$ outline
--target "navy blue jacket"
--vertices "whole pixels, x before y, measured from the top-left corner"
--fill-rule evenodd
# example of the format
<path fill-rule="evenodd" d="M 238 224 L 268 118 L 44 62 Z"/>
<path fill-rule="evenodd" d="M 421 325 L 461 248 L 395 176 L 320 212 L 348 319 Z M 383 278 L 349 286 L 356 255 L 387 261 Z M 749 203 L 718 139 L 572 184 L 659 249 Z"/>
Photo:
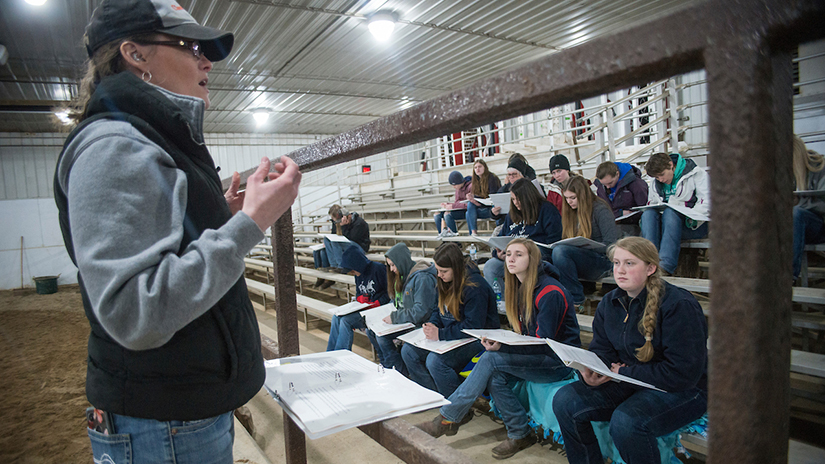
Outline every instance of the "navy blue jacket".
<path fill-rule="evenodd" d="M 556 341 L 577 347 L 581 347 L 580 332 L 572 296 L 561 284 L 558 280 L 559 272 L 552 264 L 542 261 L 533 295 L 534 310 L 533 316 L 529 322 L 520 321 L 522 325 L 521 334 L 527 336 L 552 339 Z M 547 344 L 542 345 L 502 345 L 501 350 L 509 353 L 526 354 L 543 354 L 556 356 L 552 349 Z"/>
<path fill-rule="evenodd" d="M 348 247 L 342 255 L 341 266 L 344 269 L 355 270 L 361 274 L 355 277 L 356 289 L 356 296 L 366 296 L 370 302 L 378 301 L 382 305 L 390 302 L 390 298 L 387 292 L 387 281 L 386 266 L 382 263 L 374 262 L 368 259 L 360 246 L 353 244 Z"/>
<path fill-rule="evenodd" d="M 560 240 L 562 235 L 562 220 L 559 212 L 552 203 L 543 201 L 539 212 L 538 219 L 535 224 L 513 223 L 509 214 L 506 215 L 505 220 L 499 233 L 499 236 L 524 236 L 529 238 L 538 243 L 547 244 L 551 244 Z M 539 246 L 543 260 L 551 261 L 552 251 L 551 249 Z M 495 248 L 492 256 L 502 259 L 502 257 L 498 257 Z"/>
<path fill-rule="evenodd" d="M 471 264 L 466 267 L 467 281 L 475 286 L 465 285 L 462 292 L 462 302 L 459 306 L 460 321 L 456 320 L 448 310 L 442 308 L 444 314 L 440 311 L 433 311 L 430 318 L 429 322 L 439 327 L 438 334 L 439 340 L 453 340 L 471 337 L 460 330 L 465 329 L 499 329 L 500 325 L 497 311 L 495 294 L 490 286 L 481 275 L 476 265 Z"/>
<path fill-rule="evenodd" d="M 695 297 L 685 290 L 665 282 L 664 294 L 661 298 L 656 327 L 653 333 L 654 356 L 648 363 L 642 363 L 635 358 L 636 349 L 642 347 L 645 341 L 638 328 L 638 324 L 643 315 L 647 294 L 646 288 L 636 298 L 630 299 L 624 290 L 617 288 L 606 295 L 599 304 L 593 322 L 593 338 L 589 349 L 595 353 L 609 366 L 613 363 L 623 363 L 628 366 L 620 369 L 619 373 L 654 385 L 669 392 L 682 391 L 697 387 L 707 391 L 707 341 L 708 331 L 705 317 Z"/>

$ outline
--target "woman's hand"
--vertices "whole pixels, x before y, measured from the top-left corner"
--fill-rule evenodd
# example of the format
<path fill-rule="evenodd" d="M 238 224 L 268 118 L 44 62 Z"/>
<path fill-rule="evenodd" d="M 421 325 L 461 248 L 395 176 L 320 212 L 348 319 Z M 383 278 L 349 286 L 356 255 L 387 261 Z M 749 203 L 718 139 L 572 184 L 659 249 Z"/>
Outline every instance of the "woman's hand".
<path fill-rule="evenodd" d="M 423 324 L 422 328 L 426 339 L 431 340 L 438 341 L 439 339 L 438 331 L 438 327 L 433 324 L 428 322 Z"/>
<path fill-rule="evenodd" d="M 242 211 L 255 221 L 259 228 L 264 231 L 275 223 L 291 206 L 297 196 L 302 175 L 294 161 L 286 156 L 282 156 L 279 162 L 272 166 L 269 158 L 263 158 L 257 170 L 247 180 L 247 186 Z M 270 172 L 270 167 L 274 168 L 274 172 Z"/>
<path fill-rule="evenodd" d="M 618 374 L 619 374 L 619 369 L 622 367 L 626 367 L 626 364 L 622 363 L 612 363 L 611 366 L 611 372 Z"/>
<path fill-rule="evenodd" d="M 499 258 L 499 259 L 503 260 L 504 258 L 503 259 L 504 254 L 503 250 L 499 249 L 500 248 L 495 248 L 497 255 Z"/>
<path fill-rule="evenodd" d="M 492 341 L 486 338 L 487 337 L 482 337 L 481 342 L 486 351 L 497 351 L 499 350 L 501 346 L 500 342 L 496 341 Z"/>
<path fill-rule="evenodd" d="M 442 202 L 440 206 L 445 209 L 449 208 L 452 205 L 448 204 L 450 203 Z"/>
<path fill-rule="evenodd" d="M 240 184 L 240 176 L 237 171 L 233 173 L 231 183 L 229 189 L 226 191 L 225 196 L 226 200 L 232 215 L 233 215 L 242 209 L 244 200 L 245 192 L 238 192 Z"/>
<path fill-rule="evenodd" d="M 491 209 L 491 213 L 495 215 L 499 215 L 501 211 L 501 207 L 497 206 Z"/>
<path fill-rule="evenodd" d="M 610 380 L 610 377 L 604 376 L 586 368 L 579 371 L 582 379 L 586 384 L 594 387 L 601 385 Z"/>
<path fill-rule="evenodd" d="M 392 324 L 392 321 L 391 316 L 388 315 L 382 319 L 383 322 L 387 324 Z"/>
<path fill-rule="evenodd" d="M 472 193 L 468 192 L 466 196 L 466 199 L 471 201 L 474 200 L 474 195 Z"/>

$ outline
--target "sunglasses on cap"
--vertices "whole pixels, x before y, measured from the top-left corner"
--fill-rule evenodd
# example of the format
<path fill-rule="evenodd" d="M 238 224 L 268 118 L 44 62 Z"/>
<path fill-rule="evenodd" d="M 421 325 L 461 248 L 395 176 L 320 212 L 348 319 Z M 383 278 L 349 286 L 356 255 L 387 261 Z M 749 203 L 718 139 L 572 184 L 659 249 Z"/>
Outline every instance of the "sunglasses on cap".
<path fill-rule="evenodd" d="M 163 45 L 183 48 L 189 50 L 196 58 L 200 58 L 203 54 L 199 41 L 191 41 L 180 39 L 179 40 L 159 41 L 150 41 L 146 40 L 134 41 L 137 43 L 144 45 Z"/>

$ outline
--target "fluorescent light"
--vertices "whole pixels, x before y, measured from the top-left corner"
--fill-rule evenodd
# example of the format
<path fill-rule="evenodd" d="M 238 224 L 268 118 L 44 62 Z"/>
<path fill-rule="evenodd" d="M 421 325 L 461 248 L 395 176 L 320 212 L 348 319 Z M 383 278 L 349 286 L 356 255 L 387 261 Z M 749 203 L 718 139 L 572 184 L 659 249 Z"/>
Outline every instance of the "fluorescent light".
<path fill-rule="evenodd" d="M 371 16 L 368 21 L 368 27 L 370 31 L 377 40 L 381 42 L 387 41 L 393 32 L 395 23 L 398 19 L 394 13 L 386 11 L 379 11 Z"/>
<path fill-rule="evenodd" d="M 265 124 L 268 120 L 271 110 L 267 108 L 257 108 L 252 110 L 253 116 L 257 126 L 261 126 Z"/>
<path fill-rule="evenodd" d="M 62 110 L 54 113 L 57 118 L 65 125 L 67 125 L 72 124 L 72 120 L 69 117 L 69 115 L 68 110 Z"/>
<path fill-rule="evenodd" d="M 39 6 L 40 6 L 46 3 L 47 0 L 24 0 L 28 3 L 32 5 Z"/>

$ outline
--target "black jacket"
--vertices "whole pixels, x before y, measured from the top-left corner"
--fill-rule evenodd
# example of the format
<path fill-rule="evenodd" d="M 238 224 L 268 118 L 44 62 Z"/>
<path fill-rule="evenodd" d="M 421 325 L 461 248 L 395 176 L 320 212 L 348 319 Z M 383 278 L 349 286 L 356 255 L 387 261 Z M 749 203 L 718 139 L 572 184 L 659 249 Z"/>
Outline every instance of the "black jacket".
<path fill-rule="evenodd" d="M 365 253 L 368 253 L 371 244 L 369 227 L 366 221 L 355 212 L 351 213 L 352 220 L 349 224 L 341 226 L 342 234 L 344 236 L 351 241 L 359 245 Z M 336 224 L 332 221 L 332 234 L 336 233 Z"/>

